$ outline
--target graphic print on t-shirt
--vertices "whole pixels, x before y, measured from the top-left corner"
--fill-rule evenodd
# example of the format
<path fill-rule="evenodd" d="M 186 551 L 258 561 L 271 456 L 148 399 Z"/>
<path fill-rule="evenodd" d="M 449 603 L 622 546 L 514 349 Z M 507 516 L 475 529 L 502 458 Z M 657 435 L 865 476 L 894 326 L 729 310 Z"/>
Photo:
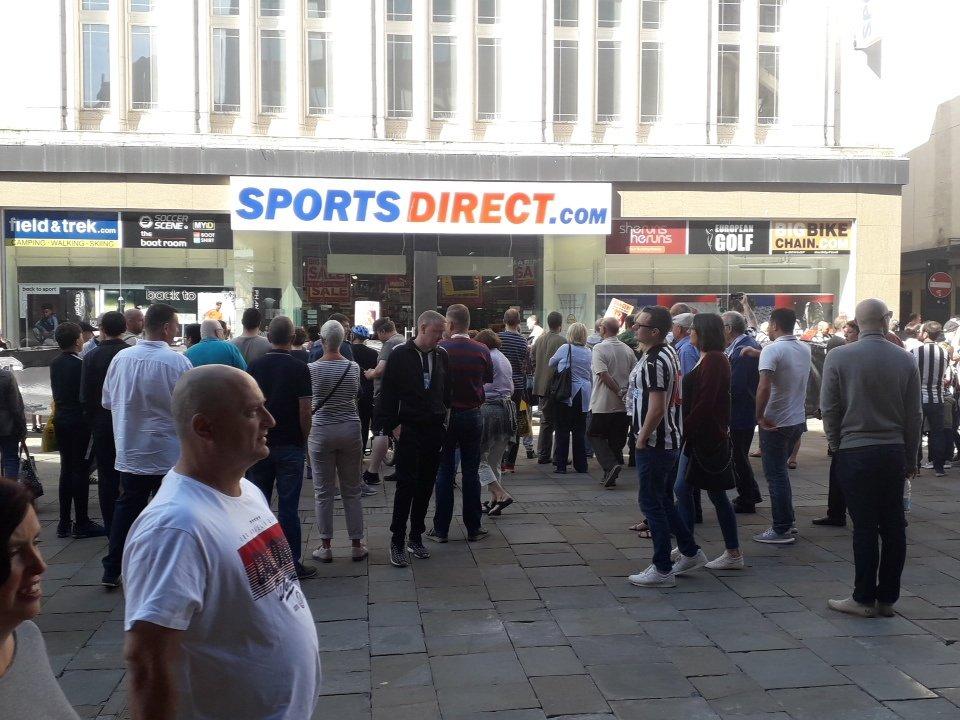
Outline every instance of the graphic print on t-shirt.
<path fill-rule="evenodd" d="M 254 599 L 258 599 L 288 583 L 290 577 L 296 577 L 296 571 L 291 550 L 279 524 L 275 522 L 244 543 L 238 550 L 246 572 Z"/>

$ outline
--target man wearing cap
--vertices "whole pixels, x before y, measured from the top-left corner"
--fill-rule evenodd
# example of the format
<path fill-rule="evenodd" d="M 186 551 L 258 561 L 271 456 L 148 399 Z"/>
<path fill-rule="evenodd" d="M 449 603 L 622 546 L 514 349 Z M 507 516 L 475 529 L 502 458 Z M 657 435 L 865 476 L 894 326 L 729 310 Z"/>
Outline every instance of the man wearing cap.
<path fill-rule="evenodd" d="M 690 331 L 693 325 L 693 313 L 686 312 L 674 315 L 672 330 L 674 341 L 674 346 L 679 356 L 682 375 L 686 375 L 693 370 L 699 360 L 699 350 L 690 341 Z"/>

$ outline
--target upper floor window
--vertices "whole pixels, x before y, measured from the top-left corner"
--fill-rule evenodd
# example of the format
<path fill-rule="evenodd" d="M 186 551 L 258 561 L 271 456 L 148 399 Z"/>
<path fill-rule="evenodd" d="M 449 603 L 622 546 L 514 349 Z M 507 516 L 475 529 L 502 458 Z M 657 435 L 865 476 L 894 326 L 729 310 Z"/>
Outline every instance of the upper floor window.
<path fill-rule="evenodd" d="M 284 8 L 285 0 L 259 0 L 260 6 L 260 13 L 261 17 L 275 17 L 282 16 L 284 12 Z"/>
<path fill-rule="evenodd" d="M 130 5 L 131 12 L 138 13 L 147 13 L 153 11 L 153 4 L 152 0 L 131 0 Z"/>
<path fill-rule="evenodd" d="M 578 93 L 578 42 L 574 40 L 555 40 L 554 45 L 554 121 L 563 123 L 577 121 Z"/>
<path fill-rule="evenodd" d="M 307 17 L 310 19 L 322 19 L 327 17 L 328 10 L 327 5 L 327 0 L 307 0 Z"/>
<path fill-rule="evenodd" d="M 455 19 L 455 12 L 456 0 L 433 0 L 432 15 L 432 21 L 435 23 L 452 23 Z"/>
<path fill-rule="evenodd" d="M 285 109 L 285 35 L 283 31 L 264 29 L 260 33 L 260 109 L 262 113 L 282 113 Z"/>
<path fill-rule="evenodd" d="M 758 75 L 757 118 L 758 124 L 773 124 L 778 121 L 779 101 L 779 48 L 776 46 L 760 45 L 758 56 Z"/>
<path fill-rule="evenodd" d="M 718 29 L 721 31 L 739 31 L 741 18 L 741 5 L 740 0 L 719 0 L 719 20 Z"/>
<path fill-rule="evenodd" d="M 641 48 L 641 76 L 640 99 L 640 122 L 645 123 L 652 123 L 660 120 L 662 112 L 661 108 L 662 88 L 662 50 L 660 42 L 643 42 Z"/>
<path fill-rule="evenodd" d="M 497 118 L 500 112 L 501 80 L 501 64 L 500 39 L 482 37 L 477 39 L 477 116 L 479 120 L 491 120 Z"/>
<path fill-rule="evenodd" d="M 620 112 L 620 43 L 616 41 L 602 41 L 598 41 L 597 54 L 597 123 L 618 121 Z"/>
<path fill-rule="evenodd" d="M 109 11 L 109 0 L 82 0 L 81 7 L 82 11 Z"/>
<path fill-rule="evenodd" d="M 782 0 L 759 0 L 758 11 L 758 28 L 760 32 L 769 33 L 775 33 L 780 31 L 782 6 Z"/>
<path fill-rule="evenodd" d="M 408 118 L 412 116 L 412 35 L 387 35 L 387 113 L 389 117 L 402 118 Z"/>
<path fill-rule="evenodd" d="M 644 29 L 659 29 L 661 26 L 662 4 L 663 0 L 642 0 L 641 15 L 641 27 Z"/>
<path fill-rule="evenodd" d="M 578 23 L 578 0 L 554 0 L 554 25 L 558 27 L 576 27 Z"/>
<path fill-rule="evenodd" d="M 412 21 L 412 0 L 387 0 L 387 21 Z"/>
<path fill-rule="evenodd" d="M 477 22 L 480 24 L 494 24 L 498 22 L 499 14 L 498 0 L 477 0 Z"/>
<path fill-rule="evenodd" d="M 616 27 L 620 24 L 621 10 L 621 0 L 597 0 L 597 26 L 603 28 L 609 28 Z"/>
<path fill-rule="evenodd" d="M 730 44 L 719 44 L 718 49 L 718 71 L 717 122 L 721 124 L 730 124 L 739 122 L 739 71 L 740 49 L 738 45 Z"/>
<path fill-rule="evenodd" d="M 157 63 L 154 28 L 146 26 L 132 26 L 131 31 L 131 101 L 133 110 L 153 108 L 156 103 L 156 85 Z"/>
<path fill-rule="evenodd" d="M 240 112 L 240 88 L 239 29 L 231 28 L 213 28 L 212 32 L 213 98 L 213 112 Z"/>
<path fill-rule="evenodd" d="M 109 42 L 109 26 L 105 24 L 82 24 L 82 104 L 84 108 L 108 108 L 110 104 L 110 65 Z"/>
<path fill-rule="evenodd" d="M 328 33 L 318 32 L 309 32 L 308 37 L 308 112 L 313 115 L 325 114 L 330 112 L 332 106 L 331 93 L 332 78 L 330 56 L 330 42 Z"/>
<path fill-rule="evenodd" d="M 432 66 L 432 81 L 433 95 L 432 102 L 434 119 L 447 119 L 455 116 L 456 108 L 456 38 L 448 36 L 434 36 L 432 46 L 433 51 Z"/>
<path fill-rule="evenodd" d="M 212 9 L 215 16 L 224 16 L 239 15 L 239 0 L 213 0 Z"/>

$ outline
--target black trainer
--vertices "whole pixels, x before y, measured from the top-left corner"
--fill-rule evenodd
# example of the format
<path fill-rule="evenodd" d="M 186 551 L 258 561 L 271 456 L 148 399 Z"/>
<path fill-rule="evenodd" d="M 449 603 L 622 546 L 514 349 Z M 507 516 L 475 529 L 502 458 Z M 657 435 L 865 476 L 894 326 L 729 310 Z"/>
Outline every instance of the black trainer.
<path fill-rule="evenodd" d="M 467 541 L 474 542 L 483 539 L 489 535 L 488 531 L 480 527 L 475 533 L 468 535 Z"/>
<path fill-rule="evenodd" d="M 427 539 L 437 543 L 447 543 L 449 539 L 445 536 L 441 536 L 437 533 L 435 529 L 430 529 L 424 534 Z"/>
<path fill-rule="evenodd" d="M 367 485 L 372 486 L 379 485 L 381 482 L 379 475 L 370 472 L 365 469 L 362 474 L 362 482 Z"/>
<path fill-rule="evenodd" d="M 430 559 L 430 552 L 425 547 L 421 541 L 411 541 L 407 543 L 406 550 L 416 558 L 419 559 Z"/>
<path fill-rule="evenodd" d="M 56 534 L 58 538 L 65 538 L 70 536 L 72 530 L 70 522 L 65 523 L 62 522 L 58 523 Z"/>
<path fill-rule="evenodd" d="M 390 554 L 390 560 L 392 565 L 399 568 L 407 567 L 409 564 L 409 557 L 403 546 L 399 546 L 391 543 Z"/>
<path fill-rule="evenodd" d="M 120 587 L 122 583 L 120 574 L 108 571 L 104 571 L 101 582 L 104 587 L 111 589 L 115 589 Z"/>
<path fill-rule="evenodd" d="M 296 574 L 298 579 L 302 580 L 316 577 L 318 573 L 317 567 L 310 565 L 304 565 L 301 563 L 296 563 Z"/>
<path fill-rule="evenodd" d="M 72 536 L 76 539 L 81 539 L 97 537 L 102 537 L 106 535 L 106 531 L 104 526 L 90 520 L 80 523 L 73 523 Z"/>

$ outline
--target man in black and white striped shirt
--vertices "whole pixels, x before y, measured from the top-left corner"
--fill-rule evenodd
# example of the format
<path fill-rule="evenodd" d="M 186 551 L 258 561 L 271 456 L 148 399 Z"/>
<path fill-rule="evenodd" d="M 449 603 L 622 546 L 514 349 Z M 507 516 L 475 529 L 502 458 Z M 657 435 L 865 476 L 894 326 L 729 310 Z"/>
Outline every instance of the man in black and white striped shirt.
<path fill-rule="evenodd" d="M 680 517 L 674 502 L 673 488 L 676 477 L 675 465 L 681 441 L 680 364 L 676 351 L 664 342 L 672 324 L 672 318 L 665 306 L 644 307 L 636 323 L 636 339 L 647 349 L 631 373 L 627 396 L 636 437 L 636 463 L 639 479 L 639 502 L 649 528 L 654 548 L 652 564 L 645 570 L 628 577 L 631 584 L 647 587 L 670 587 L 676 584 L 671 557 L 671 534 L 677 538 L 678 548 L 686 560 L 685 572 L 706 565 L 707 559 L 695 542 L 691 531 Z"/>
<path fill-rule="evenodd" d="M 949 378 L 949 368 L 947 352 L 937 343 L 943 339 L 942 327 L 939 322 L 929 321 L 923 325 L 923 344 L 910 351 L 916 358 L 920 373 L 922 406 L 925 425 L 928 429 L 928 464 L 923 466 L 927 469 L 933 468 L 937 477 L 944 477 L 947 457 L 944 416 L 944 386 Z"/>

